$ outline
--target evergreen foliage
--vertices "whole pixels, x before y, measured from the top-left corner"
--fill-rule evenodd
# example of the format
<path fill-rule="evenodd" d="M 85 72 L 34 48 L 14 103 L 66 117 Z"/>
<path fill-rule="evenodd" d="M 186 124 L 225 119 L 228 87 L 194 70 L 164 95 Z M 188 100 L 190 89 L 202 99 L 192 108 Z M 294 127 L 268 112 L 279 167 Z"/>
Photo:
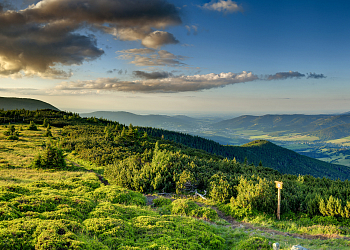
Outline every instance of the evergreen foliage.
<path fill-rule="evenodd" d="M 17 131 L 16 130 L 14 125 L 9 125 L 8 130 L 4 132 L 4 135 L 8 137 L 5 139 L 10 140 L 18 140 L 19 138 L 19 132 Z"/>
<path fill-rule="evenodd" d="M 62 150 L 49 144 L 48 144 L 43 154 L 38 154 L 33 161 L 31 165 L 31 167 L 35 168 L 48 169 L 64 169 L 67 167 Z"/>
<path fill-rule="evenodd" d="M 30 123 L 28 127 L 28 130 L 34 130 L 34 131 L 38 130 L 37 127 L 33 121 L 30 121 Z"/>

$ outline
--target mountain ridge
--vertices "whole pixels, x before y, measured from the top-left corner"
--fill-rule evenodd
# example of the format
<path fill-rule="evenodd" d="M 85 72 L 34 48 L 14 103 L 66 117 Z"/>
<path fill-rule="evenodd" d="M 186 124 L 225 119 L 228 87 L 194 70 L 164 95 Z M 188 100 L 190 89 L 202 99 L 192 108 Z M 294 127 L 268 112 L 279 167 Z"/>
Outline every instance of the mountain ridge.
<path fill-rule="evenodd" d="M 48 103 L 40 100 L 28 98 L 7 97 L 0 97 L 0 109 L 9 110 L 23 109 L 30 110 L 50 109 L 54 110 L 59 111 L 59 109 Z"/>

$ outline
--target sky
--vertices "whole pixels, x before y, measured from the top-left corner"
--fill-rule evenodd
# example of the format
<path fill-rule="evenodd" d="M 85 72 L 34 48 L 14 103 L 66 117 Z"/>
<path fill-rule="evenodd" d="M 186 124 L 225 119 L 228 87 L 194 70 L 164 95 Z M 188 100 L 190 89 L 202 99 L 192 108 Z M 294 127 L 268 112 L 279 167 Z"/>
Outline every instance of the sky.
<path fill-rule="evenodd" d="M 126 111 L 145 114 L 267 114 L 300 113 L 309 114 L 346 112 L 350 110 L 350 45 L 350 1 L 305 0 L 301 1 L 246 0 L 242 1 L 224 0 L 44 0 L 0 0 L 0 96 L 33 98 L 47 102 L 62 110 L 77 112 L 103 111 Z"/>

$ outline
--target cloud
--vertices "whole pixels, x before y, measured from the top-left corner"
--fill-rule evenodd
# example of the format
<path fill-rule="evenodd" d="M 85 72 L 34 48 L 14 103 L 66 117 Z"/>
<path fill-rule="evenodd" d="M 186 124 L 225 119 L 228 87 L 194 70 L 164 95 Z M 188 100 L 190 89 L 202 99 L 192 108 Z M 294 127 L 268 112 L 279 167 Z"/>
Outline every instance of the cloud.
<path fill-rule="evenodd" d="M 130 81 L 122 81 L 117 78 L 100 78 L 96 80 L 86 81 L 81 81 L 63 82 L 56 86 L 56 90 L 68 91 L 66 90 L 77 91 L 95 90 L 98 91 L 117 91 L 130 92 L 153 93 L 172 93 L 204 90 L 209 89 L 222 87 L 233 84 L 253 81 L 258 79 L 258 77 L 250 72 L 244 72 L 236 74 L 231 72 L 227 73 L 213 74 L 215 73 L 204 75 L 182 76 L 159 79 L 153 79 Z"/>
<path fill-rule="evenodd" d="M 180 42 L 171 34 L 167 32 L 161 31 L 154 31 L 142 39 L 142 45 L 149 48 L 154 48 L 154 49 L 158 48 L 163 45 L 168 44 L 176 44 Z"/>
<path fill-rule="evenodd" d="M 109 74 L 113 74 L 112 73 L 117 71 L 117 69 L 112 69 L 114 70 L 109 70 L 105 73 Z"/>
<path fill-rule="evenodd" d="M 223 12 L 226 14 L 236 12 L 244 12 L 242 5 L 239 5 L 231 0 L 221 0 L 217 1 L 213 0 L 209 3 L 207 3 L 202 6 L 199 6 L 202 8 L 214 11 Z"/>
<path fill-rule="evenodd" d="M 187 65 L 181 61 L 188 59 L 184 56 L 177 56 L 165 50 L 159 50 L 159 51 L 152 49 L 131 49 L 127 50 L 118 51 L 116 52 L 122 54 L 117 58 L 127 60 L 132 60 L 129 62 L 138 66 L 171 66 L 173 67 L 178 66 L 182 66 Z"/>
<path fill-rule="evenodd" d="M 273 75 L 267 75 L 265 78 L 268 80 L 281 80 L 291 78 L 298 78 L 305 77 L 305 74 L 304 74 L 297 72 L 290 71 L 288 72 L 280 72 Z"/>
<path fill-rule="evenodd" d="M 307 78 L 310 79 L 308 78 L 320 79 L 325 78 L 327 77 L 323 75 L 325 74 L 321 74 L 311 73 L 311 72 L 306 75 L 308 75 Z"/>
<path fill-rule="evenodd" d="M 193 34 L 196 35 L 197 35 L 198 31 L 198 26 L 194 25 L 185 25 L 185 29 L 186 28 L 188 32 L 187 31 L 187 35 L 190 35 L 192 30 L 193 30 Z"/>
<path fill-rule="evenodd" d="M 150 73 L 142 71 L 134 71 L 133 74 L 136 78 L 137 77 L 145 79 L 161 79 L 166 78 L 173 77 L 173 74 L 169 72 L 163 72 L 165 71 L 159 72 L 152 72 Z"/>
<path fill-rule="evenodd" d="M 8 5 L 0 4 L 0 76 L 9 76 L 20 72 L 24 76 L 31 76 L 36 75 L 41 77 L 66 78 L 70 76 L 70 72 L 65 72 L 57 67 L 68 65 L 80 65 L 86 61 L 95 60 L 105 53 L 98 46 L 95 36 L 78 34 L 82 28 L 91 28 L 91 32 L 98 30 L 113 35 L 116 39 L 127 40 L 139 40 L 145 47 L 156 48 L 166 44 L 175 44 L 179 42 L 173 35 L 165 31 L 159 31 L 153 29 L 162 29 L 168 26 L 182 24 L 177 8 L 164 0 L 112 0 L 42 0 L 21 11 L 5 10 Z"/>

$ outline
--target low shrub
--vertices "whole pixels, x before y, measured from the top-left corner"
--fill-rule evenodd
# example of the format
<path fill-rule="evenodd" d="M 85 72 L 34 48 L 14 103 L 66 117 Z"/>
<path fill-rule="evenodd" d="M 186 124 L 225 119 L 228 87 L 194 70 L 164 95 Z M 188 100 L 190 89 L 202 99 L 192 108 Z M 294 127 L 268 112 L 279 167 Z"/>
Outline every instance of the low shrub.
<path fill-rule="evenodd" d="M 93 192 L 90 195 L 90 197 L 101 202 L 102 201 L 103 201 L 120 204 L 131 205 L 138 205 L 142 206 L 146 205 L 146 198 L 140 193 L 129 190 L 128 189 L 112 185 L 107 185 L 109 186 L 103 186 L 99 188 L 98 188 Z"/>
<path fill-rule="evenodd" d="M 171 199 L 167 198 L 159 197 L 161 198 L 157 198 L 153 200 L 153 205 L 156 207 L 161 207 L 165 205 L 170 205 L 172 203 Z"/>
<path fill-rule="evenodd" d="M 253 237 L 249 238 L 240 242 L 238 248 L 238 249 L 243 250 L 270 250 L 271 248 L 268 243 L 267 239 L 266 239 L 259 237 Z"/>

